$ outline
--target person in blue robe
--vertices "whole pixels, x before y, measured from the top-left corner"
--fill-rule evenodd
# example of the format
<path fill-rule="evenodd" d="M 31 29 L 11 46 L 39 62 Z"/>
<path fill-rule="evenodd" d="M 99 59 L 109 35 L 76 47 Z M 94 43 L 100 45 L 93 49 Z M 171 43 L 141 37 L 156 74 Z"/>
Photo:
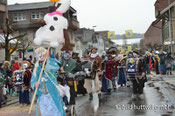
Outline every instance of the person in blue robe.
<path fill-rule="evenodd" d="M 56 78 L 56 73 L 60 67 L 59 66 L 58 61 L 54 59 L 49 57 L 47 60 L 47 62 L 41 78 L 40 82 L 38 82 L 43 62 L 44 57 L 48 57 L 49 56 L 46 49 L 40 47 L 35 51 L 36 53 L 37 63 L 35 64 L 35 68 L 32 75 L 31 82 L 31 86 L 34 90 L 35 92 L 35 88 L 38 87 L 38 90 L 36 94 L 37 99 L 36 116 L 40 115 L 43 116 L 65 116 L 65 112 L 64 111 L 62 98 L 59 93 L 56 87 L 56 85 L 58 85 Z"/>

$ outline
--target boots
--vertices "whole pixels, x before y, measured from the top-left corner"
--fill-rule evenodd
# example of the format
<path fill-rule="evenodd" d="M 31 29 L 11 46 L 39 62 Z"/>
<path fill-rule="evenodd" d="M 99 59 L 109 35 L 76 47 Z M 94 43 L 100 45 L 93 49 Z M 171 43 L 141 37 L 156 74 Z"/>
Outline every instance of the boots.
<path fill-rule="evenodd" d="M 90 101 L 93 100 L 93 94 L 91 93 L 89 93 L 89 99 Z"/>
<path fill-rule="evenodd" d="M 99 100 L 103 100 L 102 99 L 101 93 L 98 93 L 98 96 Z"/>

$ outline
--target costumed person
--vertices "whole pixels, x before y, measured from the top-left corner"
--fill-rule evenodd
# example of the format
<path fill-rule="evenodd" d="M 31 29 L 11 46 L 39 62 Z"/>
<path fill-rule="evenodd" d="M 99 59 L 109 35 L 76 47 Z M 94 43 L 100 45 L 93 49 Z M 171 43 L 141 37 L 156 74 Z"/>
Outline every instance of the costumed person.
<path fill-rule="evenodd" d="M 39 114 L 42 116 L 65 116 L 65 112 L 64 112 L 62 99 L 56 87 L 58 85 L 56 77 L 56 73 L 60 67 L 59 68 L 59 64 L 60 62 L 54 59 L 49 57 L 49 54 L 46 49 L 45 49 L 41 47 L 37 49 L 36 48 L 35 52 L 37 60 L 32 76 L 31 81 L 31 86 L 35 91 L 35 88 L 38 88 L 37 94 L 37 100 L 36 115 L 38 116 Z M 39 76 L 40 76 L 41 68 L 43 62 L 45 58 L 48 58 L 47 61 L 46 65 L 41 78 L 40 82 L 38 82 Z"/>
<path fill-rule="evenodd" d="M 12 81 L 12 71 L 10 69 L 10 62 L 9 61 L 5 61 L 4 63 L 4 67 L 6 74 L 6 88 L 10 89 L 9 90 L 8 92 L 10 93 L 8 94 L 12 94 L 13 96 L 14 92 L 14 87 Z"/>
<path fill-rule="evenodd" d="M 156 51 L 154 55 L 155 62 L 154 63 L 155 70 L 156 74 L 159 74 L 159 65 L 160 59 L 158 54 L 160 53 L 157 51 Z"/>
<path fill-rule="evenodd" d="M 68 52 L 64 51 L 63 54 L 63 56 L 61 60 L 61 70 L 64 74 L 64 72 L 69 73 L 70 73 L 74 74 L 75 73 L 74 70 L 76 67 L 76 61 L 73 59 L 72 58 L 71 51 L 66 51 Z M 70 88 L 70 101 L 65 100 L 69 103 L 66 103 L 66 105 L 75 105 L 75 98 L 76 94 L 75 87 L 76 86 L 74 82 L 74 80 L 68 80 L 68 83 L 67 83 Z"/>
<path fill-rule="evenodd" d="M 74 72 L 75 72 L 79 73 L 76 75 L 80 77 L 81 76 L 82 78 L 82 75 L 81 75 L 83 71 L 82 64 L 82 63 L 79 57 L 78 58 L 79 53 L 74 53 L 73 52 L 72 57 L 76 62 L 76 66 L 74 70 Z M 79 78 L 77 85 L 77 94 L 82 94 L 84 97 L 86 93 L 87 93 L 85 88 L 84 87 L 84 78 L 80 79 Z"/>
<path fill-rule="evenodd" d="M 87 92 L 89 95 L 89 100 L 93 100 L 92 85 L 93 80 L 94 80 L 96 91 L 98 94 L 99 99 L 101 99 L 101 87 L 102 87 L 101 83 L 99 79 L 99 76 L 101 72 L 101 59 L 99 55 L 98 56 L 97 48 L 92 48 L 90 53 L 89 56 L 89 63 L 90 61 L 92 65 L 90 71 L 90 77 L 89 79 L 85 79 L 85 82 L 84 87 L 86 88 Z"/>
<path fill-rule="evenodd" d="M 168 53 L 165 59 L 166 71 L 167 76 L 168 74 L 171 75 L 172 73 L 171 68 L 173 64 L 174 59 L 171 55 L 171 53 Z"/>
<path fill-rule="evenodd" d="M 114 90 L 116 90 L 117 89 L 116 84 L 118 73 L 118 68 L 117 68 L 119 64 L 119 60 L 116 56 L 114 59 L 114 67 L 113 76 L 114 74 L 113 78 L 113 82 L 112 82 Z"/>
<path fill-rule="evenodd" d="M 15 62 L 13 65 L 13 71 L 11 72 L 13 72 L 20 69 L 20 66 L 18 62 L 18 57 L 16 57 L 14 58 Z"/>
<path fill-rule="evenodd" d="M 112 57 L 109 53 L 108 58 L 108 59 L 102 63 L 103 76 L 102 77 L 102 90 L 103 92 L 107 92 L 107 94 L 111 94 L 112 88 L 112 82 L 113 76 L 113 72 L 114 60 L 113 62 Z"/>
<path fill-rule="evenodd" d="M 68 23 L 67 18 L 63 17 L 63 13 L 66 13 L 70 6 L 71 0 L 50 0 L 51 2 L 55 2 L 55 6 L 57 7 L 55 12 L 49 13 L 45 15 L 43 20 L 38 20 L 34 23 L 40 23 L 42 26 L 37 31 L 35 35 L 34 43 L 37 45 L 41 45 L 43 44 L 51 46 L 48 49 L 51 47 L 58 47 L 59 44 L 65 42 L 62 49 L 60 50 L 64 51 L 65 47 L 67 47 L 71 49 L 75 46 L 74 45 L 70 43 L 70 42 L 67 30 L 68 28 Z M 47 60 L 46 69 L 41 79 L 41 84 L 39 87 L 39 83 L 35 77 L 40 78 L 39 75 L 33 75 L 32 79 L 36 79 L 35 80 L 31 80 L 31 86 L 38 88 L 38 87 L 40 88 L 35 90 L 39 90 L 43 88 L 43 92 L 40 91 L 36 93 L 40 94 L 37 96 L 40 109 L 42 115 L 59 115 L 63 116 L 65 115 L 63 107 L 62 100 L 59 94 L 56 90 L 56 88 L 57 84 L 55 84 L 57 81 L 56 77 L 56 73 L 59 68 L 59 65 L 58 65 L 56 60 L 50 58 Z M 43 99 L 47 98 L 52 102 L 46 103 L 47 106 L 47 104 L 53 108 L 45 109 Z M 41 69 L 40 65 L 43 61 L 43 67 L 46 60 L 39 58 L 38 62 L 40 61 L 39 65 L 37 69 L 37 72 L 43 70 L 43 68 Z M 40 56 L 41 58 L 43 54 L 42 49 L 40 53 L 39 47 L 37 52 Z M 31 106 L 29 110 L 29 114 L 30 114 L 32 107 L 32 105 L 34 101 L 35 95 L 34 95 Z M 51 72 L 52 74 L 48 76 L 47 75 L 47 71 Z M 35 67 L 34 72 L 36 72 L 36 68 Z M 46 111 L 46 113 L 43 112 Z M 47 69 L 49 66 L 48 70 Z"/>
<path fill-rule="evenodd" d="M 120 86 L 126 85 L 126 78 L 124 69 L 126 68 L 126 57 L 121 58 L 123 57 L 121 56 L 119 56 L 119 60 L 120 60 L 118 64 L 118 85 L 122 85 Z"/>
<path fill-rule="evenodd" d="M 147 74 L 151 74 L 150 65 L 150 54 L 147 50 L 146 53 L 146 57 L 145 55 L 147 67 Z"/>
<path fill-rule="evenodd" d="M 30 100 L 29 96 L 30 86 L 31 88 L 30 83 L 32 75 L 32 73 L 29 68 L 30 68 L 30 62 L 26 61 L 23 61 L 23 62 L 22 66 L 24 71 L 23 76 L 23 83 L 21 91 L 19 93 L 19 101 L 22 105 L 26 105 L 24 104 L 29 105 L 30 104 Z"/>
<path fill-rule="evenodd" d="M 165 54 L 162 52 L 160 52 L 160 67 L 159 65 L 160 74 L 165 75 L 166 74 L 166 70 L 165 59 Z"/>
<path fill-rule="evenodd" d="M 126 69 L 127 67 L 126 71 L 128 76 L 132 82 L 133 84 L 133 89 L 132 100 L 137 100 L 142 99 L 143 93 L 144 84 L 146 79 L 146 70 L 145 65 L 146 67 L 146 60 L 145 62 L 143 57 L 138 58 L 138 53 L 136 52 L 134 52 L 132 57 L 129 57 L 126 62 Z"/>

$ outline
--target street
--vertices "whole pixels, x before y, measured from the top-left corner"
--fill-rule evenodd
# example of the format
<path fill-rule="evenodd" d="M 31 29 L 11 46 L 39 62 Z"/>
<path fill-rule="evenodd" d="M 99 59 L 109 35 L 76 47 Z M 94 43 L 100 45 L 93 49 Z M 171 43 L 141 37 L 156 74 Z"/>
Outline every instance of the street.
<path fill-rule="evenodd" d="M 175 78 L 172 76 L 150 75 L 152 76 L 148 76 L 148 81 L 145 85 L 144 92 L 144 96 L 142 99 L 135 101 L 131 100 L 132 90 L 130 87 L 120 87 L 115 91 L 113 91 L 111 95 L 103 94 L 102 95 L 102 100 L 99 101 L 98 97 L 96 93 L 94 93 L 94 98 L 92 102 L 88 100 L 89 96 L 88 95 L 84 96 L 78 95 L 77 99 L 76 100 L 76 112 L 77 116 L 120 116 L 118 115 L 127 116 L 174 116 L 175 114 L 174 106 L 175 98 L 175 86 L 169 83 L 169 81 L 175 81 Z M 11 115 L 16 116 L 27 116 L 27 111 L 28 113 L 29 106 L 19 106 L 19 103 L 15 103 L 1 109 L 0 110 L 0 116 L 7 116 Z M 34 106 L 32 112 L 31 116 L 34 116 L 34 114 L 36 106 Z"/>

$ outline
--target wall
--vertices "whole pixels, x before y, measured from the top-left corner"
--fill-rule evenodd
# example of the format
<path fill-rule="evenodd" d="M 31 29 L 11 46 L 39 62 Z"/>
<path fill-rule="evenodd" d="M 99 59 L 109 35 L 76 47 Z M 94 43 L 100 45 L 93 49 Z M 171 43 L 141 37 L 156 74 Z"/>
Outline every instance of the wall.
<path fill-rule="evenodd" d="M 145 50 L 147 47 L 148 49 L 147 44 L 151 44 L 149 43 L 153 44 L 151 45 L 158 44 L 160 45 L 161 44 L 162 30 L 152 26 L 151 24 L 150 26 L 144 35 L 144 46 Z M 161 27 L 162 24 L 161 23 L 163 22 L 159 22 L 156 26 Z"/>

